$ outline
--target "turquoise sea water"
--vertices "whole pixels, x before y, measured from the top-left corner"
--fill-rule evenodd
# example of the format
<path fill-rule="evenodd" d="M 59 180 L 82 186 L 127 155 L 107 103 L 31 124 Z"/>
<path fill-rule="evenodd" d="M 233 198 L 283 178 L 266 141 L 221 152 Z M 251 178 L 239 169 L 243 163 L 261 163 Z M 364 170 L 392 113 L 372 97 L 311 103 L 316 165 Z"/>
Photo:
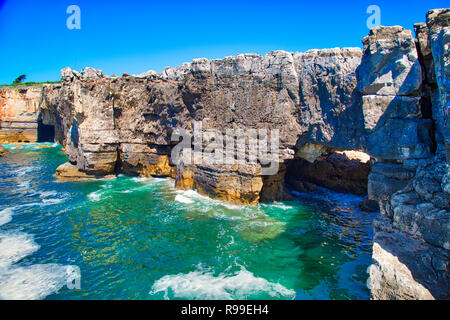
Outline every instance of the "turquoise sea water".
<path fill-rule="evenodd" d="M 56 167 L 68 160 L 57 144 L 32 144 L 19 148 L 13 145 L 6 146 L 12 153 L 0 158 L 0 298 L 7 299 L 369 299 L 366 283 L 368 276 L 366 270 L 371 261 L 372 222 L 374 215 L 358 210 L 359 197 L 322 190 L 309 194 L 296 194 L 295 201 L 264 204 L 254 207 L 237 207 L 203 197 L 192 191 L 177 191 L 169 179 L 146 179 L 121 175 L 111 180 L 57 183 L 53 177 Z M 81 289 L 66 285 L 79 270 Z"/>

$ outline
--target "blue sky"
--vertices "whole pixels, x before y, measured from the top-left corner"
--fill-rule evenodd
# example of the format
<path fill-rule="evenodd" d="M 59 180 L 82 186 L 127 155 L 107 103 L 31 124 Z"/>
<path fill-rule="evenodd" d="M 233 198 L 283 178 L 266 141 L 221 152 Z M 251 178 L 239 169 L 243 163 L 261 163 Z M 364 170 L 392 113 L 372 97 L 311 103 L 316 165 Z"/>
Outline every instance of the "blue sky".
<path fill-rule="evenodd" d="M 370 15 L 365 12 L 368 6 L 374 4 L 381 8 L 381 24 L 386 25 L 399 25 L 412 30 L 414 22 L 424 22 L 427 9 L 447 7 L 449 2 L 441 0 L 377 1 L 373 0 L 347 1 L 258 0 L 198 1 L 144 1 L 130 0 L 124 1 L 104 0 L 92 1 L 76 0 L 64 1 L 0 0 L 0 84 L 11 83 L 19 74 L 27 74 L 27 81 L 59 80 L 61 69 L 68 66 L 77 70 L 90 66 L 103 70 L 105 74 L 139 73 L 152 69 L 160 72 L 167 66 L 175 66 L 199 57 L 219 58 L 240 53 L 255 53 L 264 54 L 272 50 L 305 51 L 309 49 L 354 46 L 361 47 L 361 39 L 369 32 L 365 22 Z M 66 27 L 67 7 L 74 4 L 81 8 L 81 30 L 70 30 Z"/>

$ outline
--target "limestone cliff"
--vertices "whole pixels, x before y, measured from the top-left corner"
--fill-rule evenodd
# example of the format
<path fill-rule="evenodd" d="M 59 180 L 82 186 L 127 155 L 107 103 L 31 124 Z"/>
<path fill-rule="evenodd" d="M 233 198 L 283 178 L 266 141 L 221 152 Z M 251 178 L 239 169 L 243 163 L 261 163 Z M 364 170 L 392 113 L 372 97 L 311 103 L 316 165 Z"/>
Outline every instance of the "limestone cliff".
<path fill-rule="evenodd" d="M 130 174 L 169 176 L 175 177 L 177 188 L 194 188 L 209 196 L 238 204 L 256 204 L 260 198 L 275 198 L 272 193 L 283 196 L 284 161 L 294 158 L 295 150 L 301 149 L 310 142 L 341 149 L 361 149 L 362 126 L 356 124 L 360 123 L 359 101 L 360 97 L 357 91 L 355 71 L 361 60 L 361 49 L 341 49 L 314 50 L 304 53 L 272 52 L 264 56 L 248 54 L 211 61 L 202 58 L 176 68 L 169 68 L 159 74 L 151 72 L 138 76 L 108 77 L 96 70 L 89 68 L 80 73 L 69 69 L 63 70 L 61 86 L 48 86 L 44 88 L 46 100 L 43 114 L 47 114 L 56 126 L 56 138 L 63 143 L 72 163 L 76 163 L 79 169 L 91 174 L 106 174 L 118 171 Z M 168 157 L 175 142 L 171 142 L 171 134 L 177 128 L 184 128 L 192 133 L 194 121 L 202 121 L 203 130 L 215 129 L 224 133 L 228 130 L 268 128 L 280 130 L 280 171 L 276 184 L 271 177 L 262 176 L 260 164 L 174 166 Z"/>
<path fill-rule="evenodd" d="M 4 88 L 0 88 L 0 143 L 32 142 L 36 142 L 38 138 L 37 135 L 38 115 L 42 92 L 42 88 L 38 87 L 24 87 L 12 88 L 6 87 Z"/>
<path fill-rule="evenodd" d="M 417 41 L 410 32 L 399 27 L 375 28 L 364 40 L 364 56 L 359 71 L 360 84 L 364 94 L 362 106 L 367 137 L 367 151 L 376 161 L 369 177 L 369 197 L 379 201 L 382 215 L 375 223 L 375 232 L 373 252 L 374 263 L 370 270 L 370 283 L 373 299 L 450 299 L 449 261 L 450 239 L 450 193 L 448 162 L 448 128 L 447 124 L 449 79 L 448 40 L 450 9 L 428 11 L 427 23 L 416 25 Z"/>

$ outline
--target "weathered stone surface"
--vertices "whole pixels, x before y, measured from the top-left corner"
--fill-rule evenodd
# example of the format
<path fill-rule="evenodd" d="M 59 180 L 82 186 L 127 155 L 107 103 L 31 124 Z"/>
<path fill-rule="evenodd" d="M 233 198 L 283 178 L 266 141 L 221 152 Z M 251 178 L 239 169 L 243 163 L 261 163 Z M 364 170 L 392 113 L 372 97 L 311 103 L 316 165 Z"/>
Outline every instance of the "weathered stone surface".
<path fill-rule="evenodd" d="M 448 121 L 450 89 L 450 29 L 449 25 L 450 17 L 450 9 L 439 9 L 435 10 L 430 10 L 427 14 L 427 25 L 430 32 L 429 36 L 431 45 L 431 49 L 435 68 L 436 80 L 438 86 L 436 98 L 433 99 L 433 117 L 436 123 L 437 138 L 439 143 L 440 137 L 444 140 L 445 148 L 443 144 L 438 145 L 438 152 L 442 153 L 447 155 L 447 163 L 450 163 L 450 159 L 448 150 L 450 149 L 450 129 L 448 125 Z"/>
<path fill-rule="evenodd" d="M 39 109 L 41 98 L 41 87 L 17 87 L 15 88 L 0 88 L 0 142 L 5 143 L 30 142 L 37 142 L 37 124 Z"/>
<path fill-rule="evenodd" d="M 258 166 L 245 164 L 223 165 L 218 166 L 198 165 L 195 167 L 176 167 L 176 187 L 182 189 L 195 189 L 201 194 L 220 200 L 226 201 L 233 204 L 246 205 L 256 205 L 259 201 L 260 197 L 260 193 L 263 187 L 263 179 L 260 174 L 260 169 Z"/>
<path fill-rule="evenodd" d="M 364 128 L 362 122 L 360 93 L 356 88 L 356 69 L 361 61 L 361 50 L 356 48 L 342 49 L 312 50 L 302 54 L 294 54 L 295 63 L 299 80 L 299 101 L 298 120 L 300 124 L 300 133 L 296 147 L 300 149 L 305 143 L 318 144 L 335 148 L 350 150 L 361 150 L 363 143 L 362 137 Z"/>
<path fill-rule="evenodd" d="M 375 230 L 373 250 L 373 263 L 369 270 L 370 276 L 368 283 L 371 290 L 372 299 L 385 300 L 389 299 L 402 300 L 417 300 L 450 299 L 448 288 L 450 283 L 448 272 L 449 251 L 430 245 L 419 238 L 416 238 L 393 227 L 390 220 L 386 217 L 380 216 L 375 222 Z"/>
<path fill-rule="evenodd" d="M 313 163 L 324 154 L 329 154 L 331 150 L 328 147 L 321 145 L 307 143 L 299 149 L 296 154 L 296 157 L 299 158 L 303 159 L 311 163 Z"/>
<path fill-rule="evenodd" d="M 397 191 L 404 188 L 407 184 L 414 176 L 415 172 L 405 169 L 402 165 L 389 163 L 377 162 L 372 167 L 372 169 L 368 179 L 368 192 L 370 199 L 381 201 L 386 201 Z"/>
<path fill-rule="evenodd" d="M 372 95 L 363 96 L 363 102 L 362 106 L 363 110 L 364 122 L 365 129 L 370 133 L 385 125 L 387 119 L 402 118 L 413 118 L 421 116 L 420 101 L 420 97 L 387 96 Z"/>
<path fill-rule="evenodd" d="M 389 27 L 380 26 L 371 30 L 368 36 L 363 39 L 364 49 L 364 53 L 361 64 L 358 68 L 358 85 L 364 95 L 389 95 L 393 96 L 397 95 L 402 96 L 413 95 L 419 92 L 422 81 L 422 72 L 419 61 L 414 39 L 411 31 L 406 30 L 399 26 Z"/>
<path fill-rule="evenodd" d="M 98 176 L 86 174 L 86 173 L 79 170 L 77 166 L 70 163 L 71 162 L 66 162 L 58 167 L 56 170 L 55 177 L 58 182 L 65 182 L 76 181 L 91 180 L 99 178 L 113 178 L 114 176 L 113 175 L 105 176 Z"/>
<path fill-rule="evenodd" d="M 367 153 L 373 157 L 379 159 L 398 160 L 427 158 L 432 155 L 432 121 L 428 119 L 388 119 L 381 127 L 367 137 Z"/>
<path fill-rule="evenodd" d="M 449 40 L 446 35 L 450 18 L 448 9 L 428 11 L 426 24 L 416 24 L 418 56 L 421 64 L 423 77 L 420 92 L 409 76 L 418 73 L 412 63 L 409 71 L 405 64 L 396 61 L 410 61 L 412 48 L 406 39 L 398 41 L 400 29 L 394 28 L 387 30 L 390 36 L 383 36 L 380 53 L 372 54 L 378 44 L 373 34 L 366 39 L 362 65 L 370 66 L 377 71 L 383 70 L 387 74 L 396 74 L 396 65 L 401 65 L 405 72 L 399 79 L 405 79 L 406 86 L 403 84 L 393 91 L 397 100 L 394 113 L 389 111 L 388 102 L 382 102 L 386 93 L 383 88 L 374 96 L 363 97 L 363 111 L 366 129 L 368 129 L 367 152 L 380 161 L 396 161 L 397 164 L 376 162 L 369 177 L 369 197 L 379 201 L 382 215 L 376 222 L 373 255 L 374 263 L 370 270 L 370 280 L 372 299 L 449 299 L 449 279 L 450 207 L 450 195 L 448 185 L 448 167 L 444 160 L 447 140 L 448 86 L 448 74 L 446 70 Z M 360 84 L 366 94 L 375 87 L 371 83 L 380 83 L 375 77 L 361 75 L 364 79 Z M 391 54 L 391 64 L 386 58 L 382 53 Z"/>
<path fill-rule="evenodd" d="M 424 80 L 429 83 L 436 83 L 436 76 L 435 76 L 433 56 L 432 56 L 430 39 L 429 34 L 429 29 L 426 23 L 418 23 L 414 25 L 416 36 L 417 48 L 418 46 L 419 59 L 423 59 L 423 67 L 425 68 L 424 73 Z"/>

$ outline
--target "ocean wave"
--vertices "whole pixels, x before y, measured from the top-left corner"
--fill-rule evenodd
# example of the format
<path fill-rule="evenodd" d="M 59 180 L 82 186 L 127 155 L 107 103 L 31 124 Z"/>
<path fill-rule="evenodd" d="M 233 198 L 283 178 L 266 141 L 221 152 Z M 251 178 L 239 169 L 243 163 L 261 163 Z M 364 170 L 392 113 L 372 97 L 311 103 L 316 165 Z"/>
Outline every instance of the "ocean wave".
<path fill-rule="evenodd" d="M 283 210 L 288 211 L 286 210 L 291 210 L 296 209 L 295 206 L 291 205 L 288 205 L 283 203 L 277 202 L 273 202 L 275 203 L 264 203 L 260 204 L 261 207 L 270 209 L 274 209 L 274 208 Z"/>
<path fill-rule="evenodd" d="M 239 271 L 232 272 L 228 269 L 224 272 L 216 276 L 212 269 L 198 267 L 197 270 L 185 274 L 167 275 L 156 281 L 153 285 L 150 294 L 164 293 L 164 299 L 176 298 L 206 300 L 236 300 L 248 299 L 264 293 L 274 298 L 282 298 L 293 299 L 295 296 L 295 291 L 288 289 L 280 284 L 272 282 L 260 277 L 255 277 L 255 275 L 241 266 Z"/>
<path fill-rule="evenodd" d="M 40 246 L 35 243 L 33 236 L 22 232 L 12 231 L 14 232 L 5 232 L 0 234 L 0 299 L 13 300 L 29 300 L 42 299 L 49 295 L 58 291 L 73 278 L 74 272 L 76 267 L 70 265 L 66 266 L 55 264 L 37 264 L 29 266 L 17 266 L 15 263 L 39 250 Z"/>
<path fill-rule="evenodd" d="M 25 257 L 33 253 L 38 250 L 40 246 L 34 242 L 34 240 L 32 236 L 28 234 L 20 232 L 6 232 L 1 234 L 0 235 L 0 268 L 6 268 Z"/>
<path fill-rule="evenodd" d="M 12 216 L 14 212 L 13 209 L 14 208 L 7 208 L 0 211 L 0 226 L 4 225 L 4 224 L 8 223 L 12 220 Z"/>
<path fill-rule="evenodd" d="M 95 191 L 88 194 L 88 198 L 90 201 L 97 202 L 101 200 L 102 200 L 102 196 L 105 192 L 102 190 L 97 190 L 99 191 Z"/>
<path fill-rule="evenodd" d="M 25 175 L 33 172 L 38 171 L 42 168 L 38 166 L 27 166 L 25 167 L 21 167 L 17 169 L 16 170 L 16 175 L 17 177 L 21 177 Z"/>
<path fill-rule="evenodd" d="M 169 181 L 163 178 L 155 178 L 135 177 L 132 178 L 126 178 L 126 180 L 118 180 L 110 181 L 106 184 L 102 185 L 100 190 L 95 191 L 88 194 L 89 200 L 96 202 L 107 199 L 112 197 L 111 193 L 117 193 L 126 194 L 138 191 L 146 190 L 158 184 Z M 137 185 L 130 186 L 129 184 L 124 187 L 124 182 L 128 182 L 131 181 L 137 183 Z"/>
<path fill-rule="evenodd" d="M 13 267 L 7 270 L 0 272 L 0 299 L 13 300 L 33 300 L 42 299 L 53 293 L 57 293 L 69 281 L 73 266 L 66 266 L 55 264 L 36 264 L 25 267 Z"/>
<path fill-rule="evenodd" d="M 191 199 L 180 194 L 177 194 L 175 198 L 175 201 L 177 201 L 181 203 L 188 204 L 194 203 L 195 202 Z"/>
<path fill-rule="evenodd" d="M 242 210 L 248 206 L 230 204 L 226 202 L 208 197 L 200 194 L 194 190 L 175 190 L 176 196 L 175 201 L 181 202 L 186 204 L 191 203 L 197 202 L 208 205 L 219 207 L 223 207 L 232 210 Z M 177 196 L 181 196 L 177 199 Z M 249 208 L 254 208 L 253 206 Z"/>
<path fill-rule="evenodd" d="M 37 205 L 44 206 L 51 205 L 60 203 L 65 201 L 69 199 L 71 194 L 67 193 L 61 193 L 54 190 L 50 191 L 48 191 L 44 192 L 39 195 L 40 199 L 42 199 L 42 203 Z"/>

